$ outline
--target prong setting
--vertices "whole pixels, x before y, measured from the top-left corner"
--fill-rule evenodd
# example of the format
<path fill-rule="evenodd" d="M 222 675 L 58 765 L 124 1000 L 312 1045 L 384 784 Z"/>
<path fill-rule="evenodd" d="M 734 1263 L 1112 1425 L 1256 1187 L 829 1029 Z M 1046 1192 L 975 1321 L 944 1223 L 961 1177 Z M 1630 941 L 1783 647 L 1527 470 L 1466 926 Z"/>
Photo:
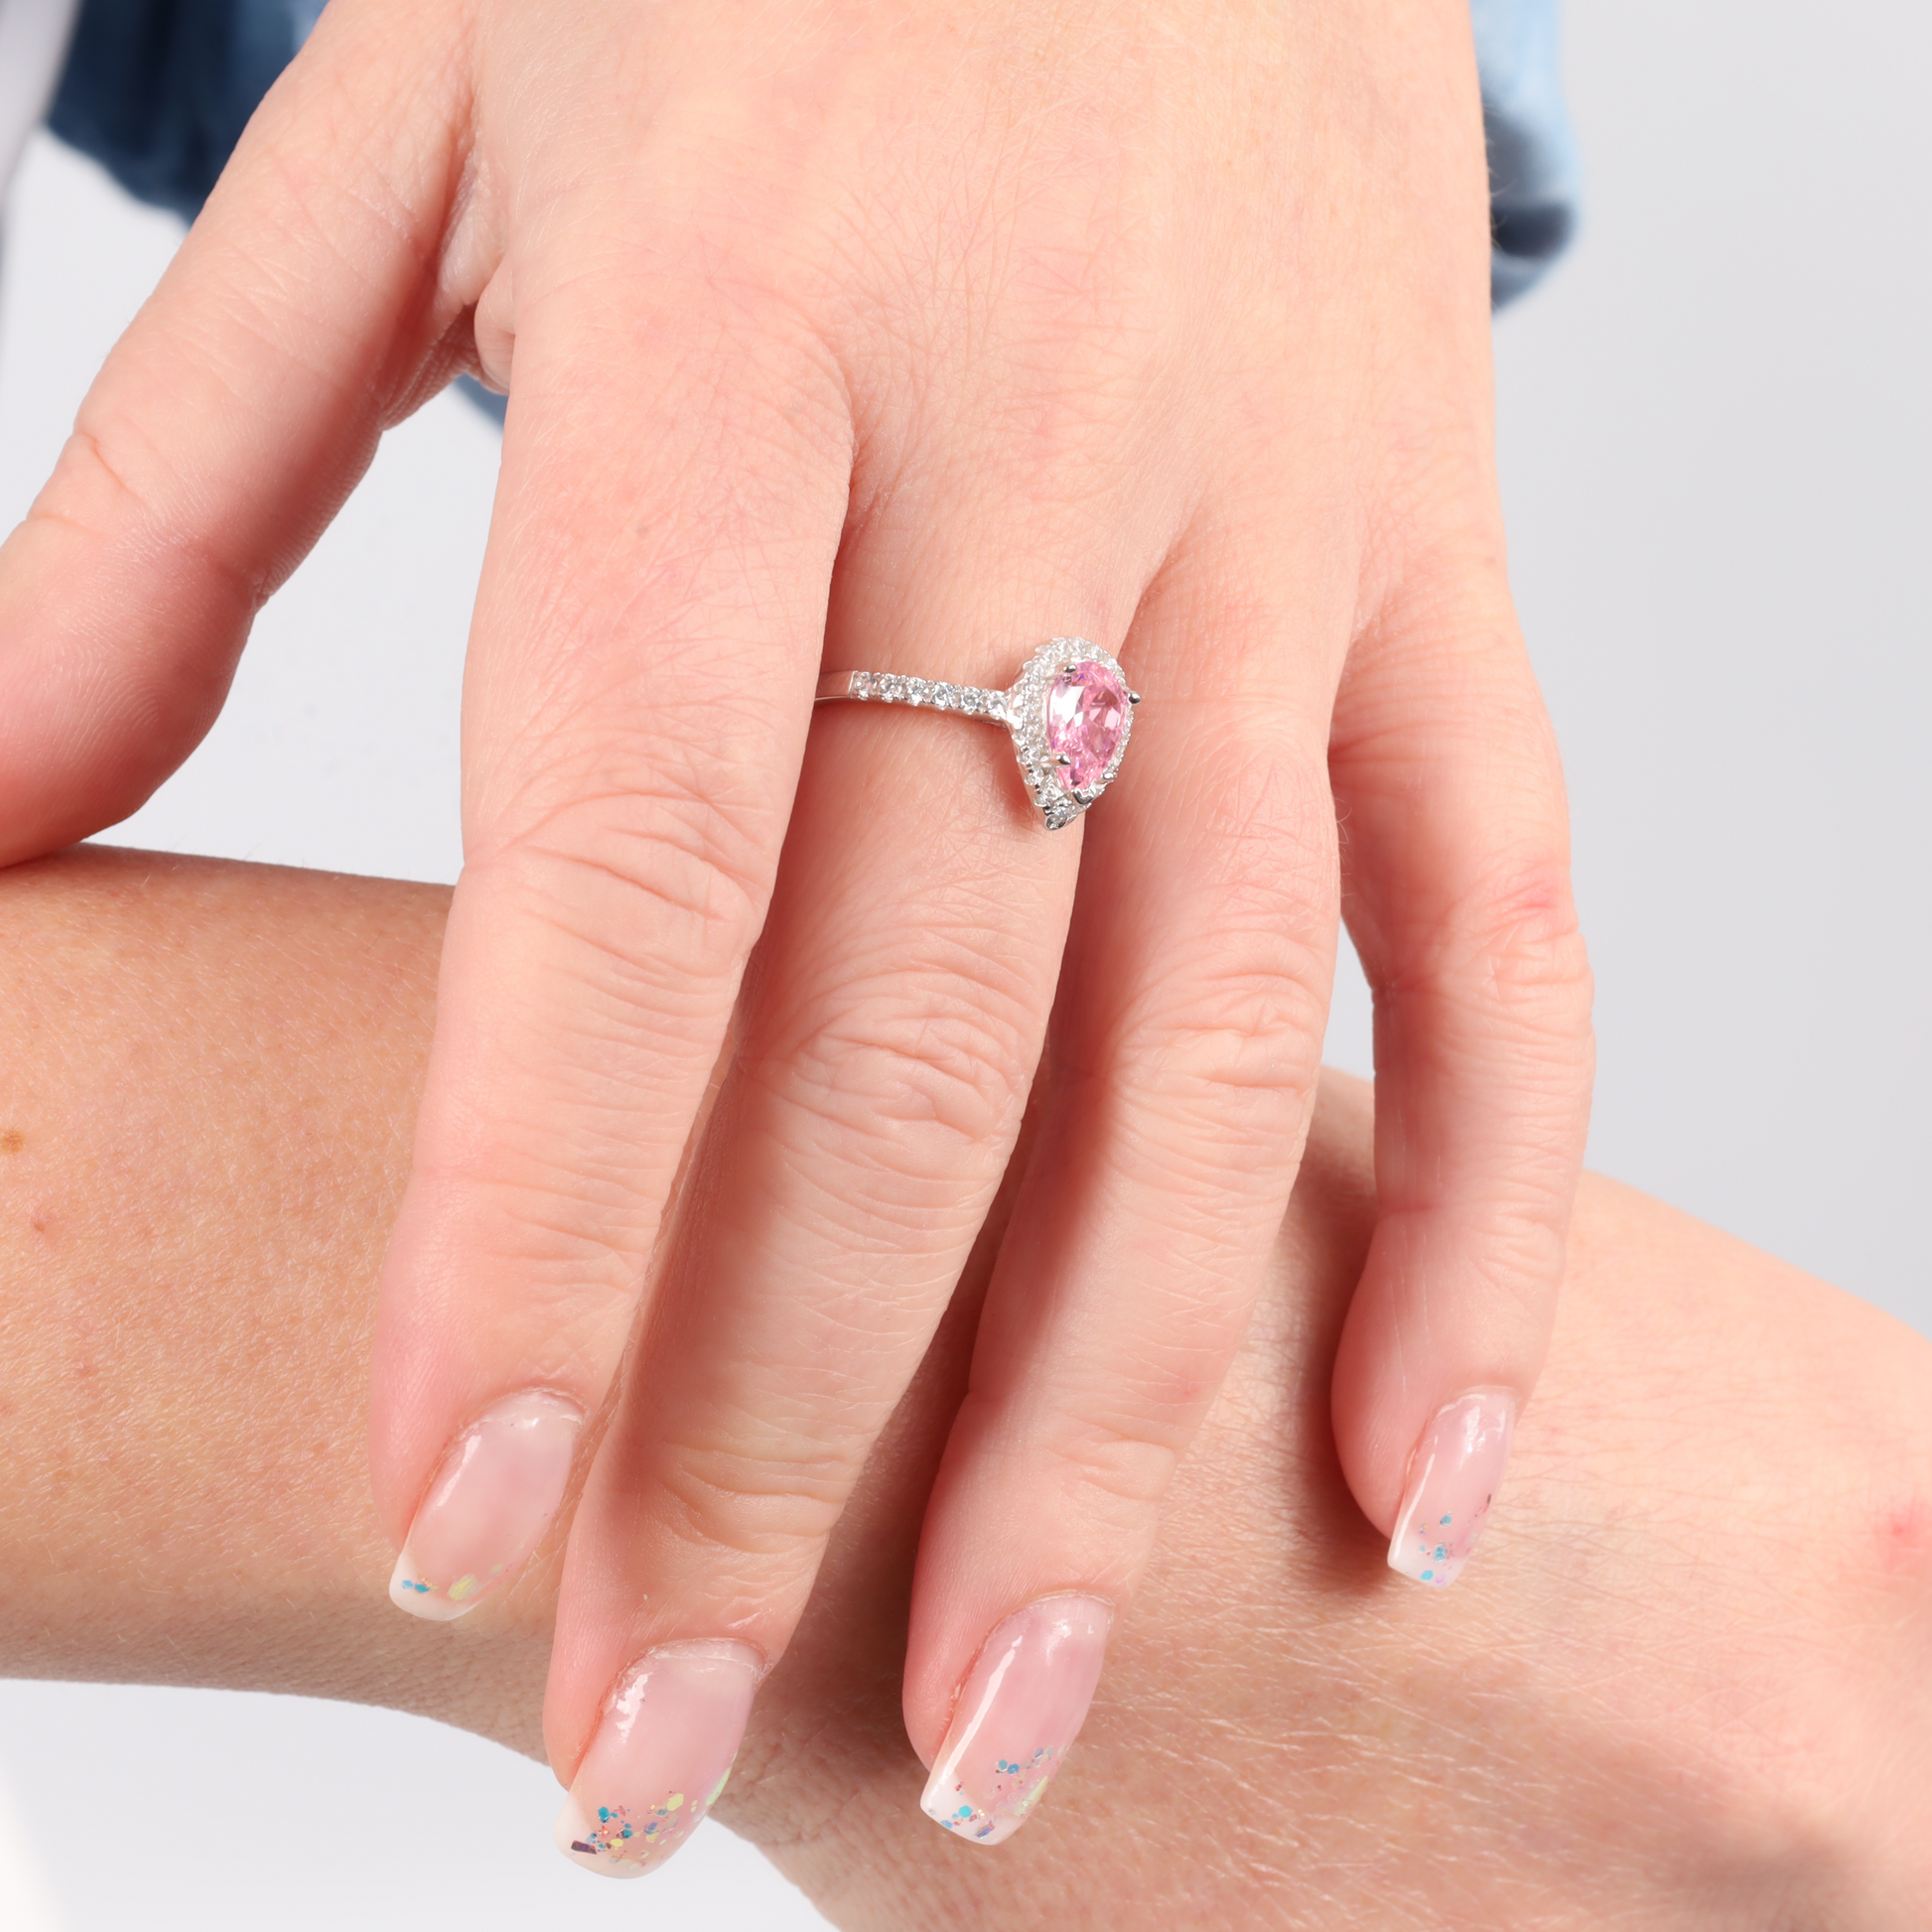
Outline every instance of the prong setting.
<path fill-rule="evenodd" d="M 1133 713 L 1131 705 L 1122 720 L 1120 736 L 1099 778 L 1087 786 L 1068 790 L 1056 774 L 1070 762 L 1048 745 L 1045 713 L 1047 692 L 1060 671 L 1088 662 L 1102 667 L 1127 686 L 1118 661 L 1105 649 L 1082 637 L 1055 637 L 1035 651 L 1005 695 L 1006 721 L 1014 737 L 1016 755 L 1027 788 L 1041 812 L 1046 829 L 1056 831 L 1071 823 L 1102 795 L 1117 774 L 1131 735 Z"/>

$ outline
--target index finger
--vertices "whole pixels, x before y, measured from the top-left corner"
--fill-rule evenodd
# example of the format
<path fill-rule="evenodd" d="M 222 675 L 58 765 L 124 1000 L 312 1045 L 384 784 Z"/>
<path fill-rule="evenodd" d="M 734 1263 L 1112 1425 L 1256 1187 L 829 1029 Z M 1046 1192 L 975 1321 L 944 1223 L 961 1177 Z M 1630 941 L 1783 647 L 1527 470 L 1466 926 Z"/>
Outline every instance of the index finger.
<path fill-rule="evenodd" d="M 463 92 L 415 7 L 361 8 L 324 25 L 257 113 L 200 220 L 89 390 L 54 475 L 0 552 L 0 865 L 51 849 L 125 817 L 183 760 L 215 719 L 256 612 L 305 555 L 366 468 L 383 428 L 441 382 L 453 351 L 440 347 L 476 293 L 439 281 L 440 254 L 462 171 Z M 349 25 L 359 34 L 352 85 L 341 72 Z"/>

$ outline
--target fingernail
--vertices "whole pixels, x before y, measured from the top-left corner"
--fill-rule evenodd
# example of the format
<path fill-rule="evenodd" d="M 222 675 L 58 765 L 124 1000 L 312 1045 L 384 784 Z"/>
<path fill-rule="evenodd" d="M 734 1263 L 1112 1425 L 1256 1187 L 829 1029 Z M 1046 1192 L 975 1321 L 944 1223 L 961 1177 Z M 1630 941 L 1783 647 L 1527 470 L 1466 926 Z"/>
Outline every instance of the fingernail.
<path fill-rule="evenodd" d="M 920 1802 L 926 1815 L 961 1838 L 986 1845 L 1000 1844 L 1018 1830 L 1062 1762 L 1084 1721 L 1098 1681 L 1113 1612 L 1106 1601 L 1068 1593 L 1041 1599 L 1007 1617 L 989 1637 L 966 1680 L 952 1723 Z"/>
<path fill-rule="evenodd" d="M 1406 1576 L 1437 1588 L 1451 1585 L 1466 1563 L 1482 1531 L 1505 1470 L 1518 1404 L 1514 1393 L 1496 1389 L 1472 1392 L 1444 1407 L 1426 1429 L 1417 1448 L 1389 1553 L 1388 1566 Z"/>
<path fill-rule="evenodd" d="M 632 1666 L 615 1691 L 557 1821 L 555 1840 L 559 1850 L 585 1867 L 612 1877 L 636 1877 L 662 1863 L 690 1835 L 722 1792 L 750 1716 L 763 1661 L 752 1647 L 727 1640 L 672 1643 L 649 1652 Z"/>
<path fill-rule="evenodd" d="M 427 1620 L 448 1621 L 465 1614 L 491 1590 L 509 1580 L 527 1559 L 559 1504 L 567 1483 L 582 1414 L 573 1404 L 546 1391 L 528 1391 L 502 1401 L 480 1417 L 452 1446 L 411 1526 L 390 1583 L 390 1597 L 400 1608 Z"/>

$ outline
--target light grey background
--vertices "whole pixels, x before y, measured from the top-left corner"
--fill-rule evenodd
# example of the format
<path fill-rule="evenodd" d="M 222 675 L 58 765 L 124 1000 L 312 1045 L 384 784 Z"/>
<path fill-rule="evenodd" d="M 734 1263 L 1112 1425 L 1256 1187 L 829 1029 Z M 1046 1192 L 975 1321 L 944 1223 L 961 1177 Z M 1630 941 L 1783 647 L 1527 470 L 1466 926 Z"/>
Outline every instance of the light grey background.
<path fill-rule="evenodd" d="M 1846 7 L 1819 0 L 1572 0 L 1568 69 L 1591 186 L 1581 245 L 1550 287 L 1498 323 L 1501 451 L 1520 606 L 1565 747 L 1574 794 L 1579 891 L 1598 972 L 1601 1063 L 1591 1162 L 1932 1328 L 1932 1273 L 1920 1227 L 1927 1155 L 1926 894 L 1928 652 L 1928 296 L 1932 120 L 1921 99 L 1932 18 L 1904 0 Z M 784 1932 L 819 1921 L 759 1860 L 715 1826 L 647 1887 L 597 1887 L 547 1849 L 548 1774 L 483 1742 L 394 1715 L 265 1698 L 92 1687 L 0 1685 L 0 1772 L 14 1789 L 15 1829 L 0 1802 L 0 1923 L 17 1932 L 419 1926 L 430 1921 L 496 1929 L 602 1922 Z M 361 492 L 260 624 L 228 710 L 202 752 L 116 841 L 438 880 L 457 870 L 455 692 L 495 466 L 493 434 L 449 396 L 391 437 Z M 15 519 L 51 464 L 86 378 L 173 249 L 173 224 L 122 203 L 86 166 L 42 141 L 16 194 L 0 319 L 0 518 Z M 1329 1058 L 1368 1069 L 1367 998 L 1355 978 L 1338 995 Z M 87 1790 L 82 1772 L 111 1738 L 127 1788 Z"/>

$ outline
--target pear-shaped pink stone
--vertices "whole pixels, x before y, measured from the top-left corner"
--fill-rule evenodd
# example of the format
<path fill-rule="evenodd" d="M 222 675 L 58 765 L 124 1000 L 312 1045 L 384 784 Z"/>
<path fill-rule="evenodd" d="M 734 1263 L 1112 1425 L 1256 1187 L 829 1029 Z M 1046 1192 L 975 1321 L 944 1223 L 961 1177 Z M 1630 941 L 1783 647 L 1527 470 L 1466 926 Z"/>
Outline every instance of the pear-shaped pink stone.
<path fill-rule="evenodd" d="M 1062 787 L 1070 792 L 1085 789 L 1102 779 L 1126 729 L 1130 701 L 1123 681 L 1115 672 L 1095 661 L 1067 665 L 1054 676 L 1045 695 L 1045 734 L 1050 754 L 1067 761 L 1055 764 L 1054 773 Z"/>

